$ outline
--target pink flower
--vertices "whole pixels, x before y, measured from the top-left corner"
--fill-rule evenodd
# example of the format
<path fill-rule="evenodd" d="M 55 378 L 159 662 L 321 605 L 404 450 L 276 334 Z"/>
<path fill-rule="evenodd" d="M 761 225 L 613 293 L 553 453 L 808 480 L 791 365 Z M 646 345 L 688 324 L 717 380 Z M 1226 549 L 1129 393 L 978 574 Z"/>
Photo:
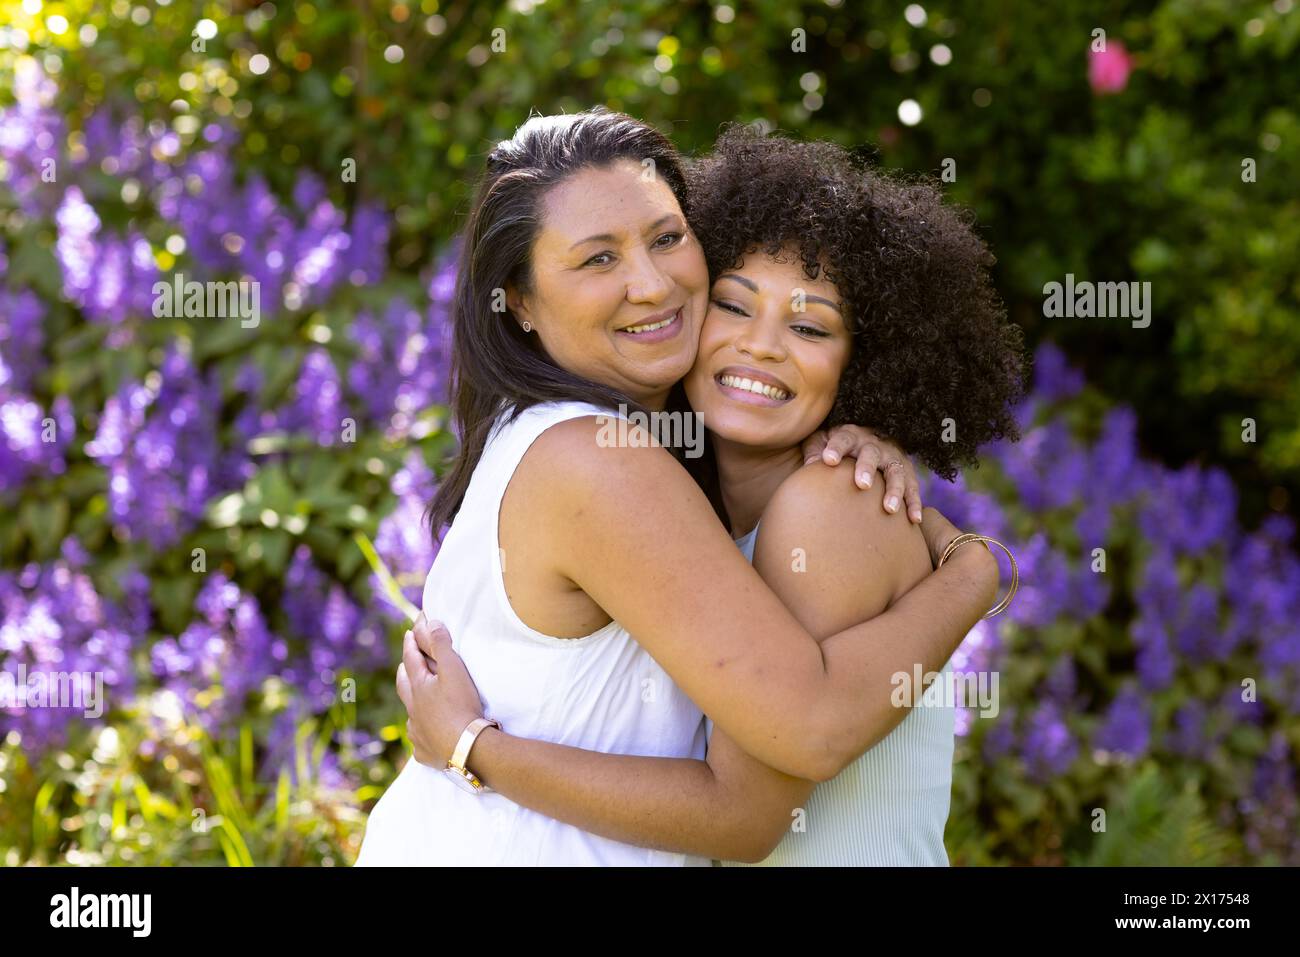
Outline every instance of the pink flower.
<path fill-rule="evenodd" d="M 1094 92 L 1098 94 L 1108 94 L 1117 93 L 1125 89 L 1132 69 L 1132 61 L 1123 43 L 1117 40 L 1106 41 L 1105 51 L 1100 52 L 1090 51 L 1088 72 L 1089 82 Z"/>

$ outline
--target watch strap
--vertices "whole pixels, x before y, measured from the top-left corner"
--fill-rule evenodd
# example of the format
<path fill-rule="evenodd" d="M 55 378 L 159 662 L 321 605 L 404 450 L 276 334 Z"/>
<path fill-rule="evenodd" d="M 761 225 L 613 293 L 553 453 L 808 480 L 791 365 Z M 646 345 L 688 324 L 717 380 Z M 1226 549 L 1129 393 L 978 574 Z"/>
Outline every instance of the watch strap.
<path fill-rule="evenodd" d="M 488 727 L 502 728 L 500 723 L 494 719 L 481 717 L 470 722 L 461 735 L 448 762 L 448 768 L 455 770 L 463 774 L 468 774 L 466 763 L 473 745 L 481 732 Z"/>

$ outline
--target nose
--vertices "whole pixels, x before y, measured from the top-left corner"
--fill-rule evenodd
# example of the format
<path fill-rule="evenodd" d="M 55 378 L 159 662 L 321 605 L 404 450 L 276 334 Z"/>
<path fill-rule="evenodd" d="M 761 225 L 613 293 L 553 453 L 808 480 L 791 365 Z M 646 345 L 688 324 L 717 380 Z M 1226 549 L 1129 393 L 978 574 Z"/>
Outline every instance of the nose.
<path fill-rule="evenodd" d="M 783 361 L 789 355 L 784 343 L 782 324 L 771 317 L 756 316 L 739 330 L 734 341 L 734 346 L 737 351 L 756 360 L 766 359 L 776 361 Z"/>
<path fill-rule="evenodd" d="M 662 271 L 652 255 L 646 250 L 642 250 L 630 260 L 626 295 L 629 302 L 654 305 L 662 302 L 669 296 L 675 285 L 674 281 Z"/>

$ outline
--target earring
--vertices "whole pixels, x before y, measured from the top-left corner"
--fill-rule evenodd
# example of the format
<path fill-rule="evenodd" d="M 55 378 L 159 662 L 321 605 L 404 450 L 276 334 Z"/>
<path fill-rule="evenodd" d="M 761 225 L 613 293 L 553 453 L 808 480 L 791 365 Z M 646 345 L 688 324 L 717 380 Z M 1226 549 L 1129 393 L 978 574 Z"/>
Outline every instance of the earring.
<path fill-rule="evenodd" d="M 532 328 L 530 321 L 525 320 L 522 324 L 523 331 L 526 333 L 530 333 Z"/>

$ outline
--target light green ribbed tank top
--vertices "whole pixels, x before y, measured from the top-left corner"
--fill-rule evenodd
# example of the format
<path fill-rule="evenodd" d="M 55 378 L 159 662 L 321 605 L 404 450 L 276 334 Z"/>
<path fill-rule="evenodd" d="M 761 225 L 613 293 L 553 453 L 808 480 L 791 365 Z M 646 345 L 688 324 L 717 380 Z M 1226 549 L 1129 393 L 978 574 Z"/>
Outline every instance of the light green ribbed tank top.
<path fill-rule="evenodd" d="M 948 866 L 943 836 L 950 805 L 956 709 L 942 706 L 941 678 L 930 686 L 921 701 L 891 733 L 833 779 L 818 785 L 803 806 L 792 815 L 791 828 L 772 854 L 757 865 L 719 862 L 724 866 Z M 737 543 L 751 563 L 757 527 Z M 713 723 L 706 719 L 707 734 L 712 735 Z"/>

